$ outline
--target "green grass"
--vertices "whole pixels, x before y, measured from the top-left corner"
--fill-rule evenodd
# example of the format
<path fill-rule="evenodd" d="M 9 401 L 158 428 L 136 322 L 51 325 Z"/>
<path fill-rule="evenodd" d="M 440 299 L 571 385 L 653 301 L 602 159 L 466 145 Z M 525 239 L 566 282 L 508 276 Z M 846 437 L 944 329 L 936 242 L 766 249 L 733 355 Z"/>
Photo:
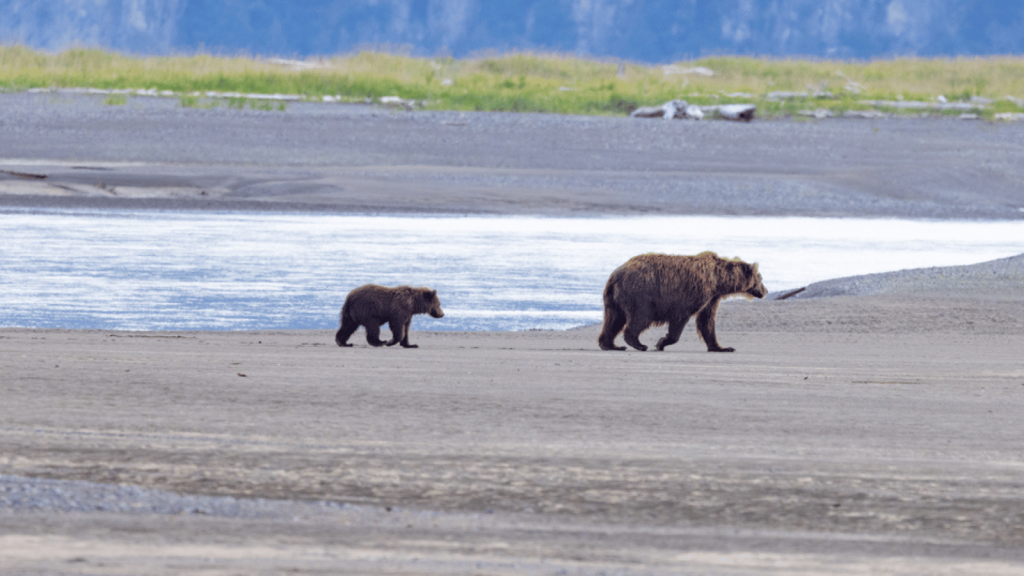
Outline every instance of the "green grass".
<path fill-rule="evenodd" d="M 717 57 L 676 63 L 670 67 L 596 60 L 560 55 L 517 53 L 485 58 L 417 58 L 370 52 L 306 61 L 317 67 L 298 70 L 262 59 L 203 55 L 167 57 L 133 57 L 99 50 L 79 49 L 49 54 L 18 46 L 0 46 L 0 90 L 17 91 L 31 88 L 78 87 L 169 90 L 178 94 L 183 107 L 210 107 L 205 91 L 251 94 L 296 94 L 318 102 L 326 95 L 353 101 L 391 96 L 425 101 L 430 109 L 539 112 L 575 114 L 625 115 L 638 106 L 658 104 L 676 98 L 703 105 L 738 102 L 756 103 L 759 117 L 791 115 L 805 109 L 826 108 L 836 113 L 864 108 L 863 99 L 933 101 L 940 93 L 952 102 L 982 95 L 998 102 L 979 112 L 990 117 L 993 113 L 1022 111 L 1018 105 L 1003 98 L 1008 95 L 1024 98 L 1024 58 L 1004 57 L 968 58 L 906 58 L 866 61 L 806 60 Z M 213 105 L 260 110 L 285 109 L 285 104 L 249 98 L 229 98 Z M 775 91 L 829 91 L 833 97 L 773 102 L 765 97 Z M 715 71 L 713 76 L 672 72 L 699 66 Z M 896 109 L 897 113 L 921 113 Z"/>

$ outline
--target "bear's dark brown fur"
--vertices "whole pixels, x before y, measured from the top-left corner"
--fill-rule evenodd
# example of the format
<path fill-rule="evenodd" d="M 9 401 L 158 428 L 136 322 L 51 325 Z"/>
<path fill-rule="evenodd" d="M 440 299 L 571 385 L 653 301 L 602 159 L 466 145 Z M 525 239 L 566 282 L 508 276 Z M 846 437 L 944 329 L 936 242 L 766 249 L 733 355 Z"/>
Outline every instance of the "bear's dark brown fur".
<path fill-rule="evenodd" d="M 436 291 L 425 287 L 400 286 L 392 288 L 369 284 L 354 289 L 347 296 L 340 313 L 340 327 L 336 334 L 336 342 L 339 346 L 352 347 L 347 341 L 360 325 L 365 326 L 367 342 L 374 347 L 386 344 L 379 339 L 380 327 L 387 322 L 392 333 L 392 339 L 386 345 L 391 346 L 399 343 L 406 348 L 415 348 L 419 346 L 410 344 L 408 339 L 412 317 L 416 314 L 426 313 L 435 318 L 444 317 Z"/>
<path fill-rule="evenodd" d="M 729 295 L 740 294 L 762 299 L 767 293 L 755 264 L 721 258 L 712 252 L 704 252 L 695 256 L 683 256 L 660 254 L 644 254 L 632 258 L 612 272 L 604 291 L 604 324 L 598 342 L 602 350 L 625 350 L 625 346 L 616 348 L 614 340 L 623 329 L 625 342 L 634 348 L 644 351 L 648 348 L 639 341 L 639 335 L 651 325 L 668 324 L 668 333 L 659 340 L 656 347 L 659 351 L 677 342 L 686 324 L 693 315 L 697 314 L 696 329 L 711 352 L 733 352 L 734 348 L 723 348 L 718 343 L 715 331 L 715 316 L 720 300 Z"/>

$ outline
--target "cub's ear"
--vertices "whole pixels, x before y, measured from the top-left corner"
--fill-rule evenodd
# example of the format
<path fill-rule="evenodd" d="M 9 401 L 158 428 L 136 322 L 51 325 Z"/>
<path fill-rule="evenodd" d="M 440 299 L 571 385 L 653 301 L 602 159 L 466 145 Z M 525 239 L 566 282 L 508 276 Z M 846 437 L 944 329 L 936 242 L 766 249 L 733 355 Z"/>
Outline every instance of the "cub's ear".
<path fill-rule="evenodd" d="M 758 263 L 755 262 L 752 266 L 752 271 L 754 275 L 759 274 Z"/>
<path fill-rule="evenodd" d="M 437 294 L 436 290 L 426 289 L 424 289 L 423 293 L 423 297 L 428 300 L 433 299 L 436 295 Z"/>

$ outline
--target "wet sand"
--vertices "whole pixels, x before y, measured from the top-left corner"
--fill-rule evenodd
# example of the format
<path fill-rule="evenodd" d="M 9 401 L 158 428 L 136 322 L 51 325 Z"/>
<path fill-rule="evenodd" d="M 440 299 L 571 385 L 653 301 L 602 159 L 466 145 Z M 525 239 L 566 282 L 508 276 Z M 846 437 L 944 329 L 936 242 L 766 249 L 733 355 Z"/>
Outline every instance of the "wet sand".
<path fill-rule="evenodd" d="M 940 118 L 793 120 L 749 123 L 673 121 L 532 114 L 433 112 L 400 112 L 359 105 L 290 104 L 287 112 L 181 108 L 176 99 L 130 98 L 124 106 L 104 106 L 102 96 L 0 93 L 0 206 L 57 207 L 283 210 L 349 212 L 417 212 L 574 215 L 675 214 L 772 215 L 1024 219 L 1024 123 L 997 123 Z"/>
<path fill-rule="evenodd" d="M 720 312 L 720 340 L 737 353 L 707 354 L 690 327 L 677 345 L 664 352 L 602 352 L 596 348 L 597 325 L 564 332 L 478 333 L 412 333 L 419 349 L 370 348 L 355 334 L 352 350 L 335 347 L 331 332 L 159 333 L 2 329 L 1 474 L 139 486 L 183 494 L 347 503 L 346 509 L 279 511 L 259 519 L 212 515 L 54 511 L 46 508 L 0 512 L 0 570 L 73 573 L 280 572 L 412 573 L 831 573 L 1018 573 L 1024 565 L 1024 508 L 1019 416 L 1024 408 L 1023 301 L 948 300 L 940 323 L 921 323 L 939 310 L 935 300 L 880 296 L 728 304 Z M 982 308 L 1013 320 L 978 323 Z"/>
<path fill-rule="evenodd" d="M 357 332 L 353 349 L 339 349 L 328 331 L 161 333 L 0 328 L 0 503 L 0 572 L 29 574 L 318 573 L 377 574 L 913 574 L 930 573 L 1019 574 L 1024 568 L 1024 464 L 1020 418 L 1024 410 L 1024 306 L 1019 257 L 998 265 L 834 282 L 783 301 L 726 302 L 719 313 L 719 341 L 737 353 L 708 354 L 691 328 L 666 352 L 599 352 L 596 325 L 563 332 L 427 333 L 413 330 L 414 350 L 368 348 Z M 0 171 L 0 202 L 31 209 L 66 206 L 266 209 L 536 213 L 726 213 L 1018 217 L 1022 128 L 941 121 L 626 125 L 626 120 L 489 116 L 410 115 L 355 109 L 333 121 L 295 106 L 288 114 L 167 109 L 105 107 L 90 102 L 23 102 L 1 94 Z M 152 504 L 178 496 L 209 497 L 209 503 L 169 512 Z M 119 486 L 159 490 L 105 500 L 96 493 Z M 234 513 L 223 496 L 257 507 L 259 514 Z M 689 172 L 714 160 L 719 168 L 692 179 Z M 655 342 L 663 329 L 651 329 L 641 340 Z"/>

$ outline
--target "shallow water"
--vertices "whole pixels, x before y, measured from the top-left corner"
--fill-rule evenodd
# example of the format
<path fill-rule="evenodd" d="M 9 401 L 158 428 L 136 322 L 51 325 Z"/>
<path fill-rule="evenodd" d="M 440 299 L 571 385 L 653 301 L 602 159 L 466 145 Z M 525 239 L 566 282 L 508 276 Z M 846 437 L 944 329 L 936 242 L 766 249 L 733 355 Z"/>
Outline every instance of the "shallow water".
<path fill-rule="evenodd" d="M 1024 222 L 909 221 L 905 220 L 681 216 L 590 218 L 330 215 L 312 214 L 171 212 L 167 211 L 6 210 L 0 214 L 0 326 L 154 330 L 227 330 L 337 327 L 337 315 L 348 289 L 367 283 L 426 285 L 437 289 L 447 316 L 439 321 L 418 315 L 413 330 L 498 330 L 561 329 L 601 320 L 601 291 L 610 271 L 630 257 L 648 251 L 691 254 L 706 250 L 759 262 L 765 285 L 772 291 L 801 287 L 817 280 L 907 268 L 974 263 L 1024 253 Z"/>

